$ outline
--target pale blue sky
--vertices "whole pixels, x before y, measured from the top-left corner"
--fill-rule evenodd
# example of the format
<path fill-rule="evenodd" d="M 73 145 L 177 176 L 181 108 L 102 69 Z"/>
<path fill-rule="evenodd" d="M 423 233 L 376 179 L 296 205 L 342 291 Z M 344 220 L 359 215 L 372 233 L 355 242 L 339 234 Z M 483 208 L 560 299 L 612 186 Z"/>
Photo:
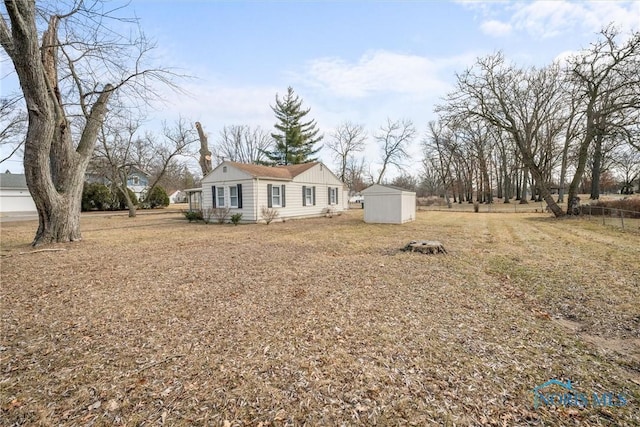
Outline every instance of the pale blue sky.
<path fill-rule="evenodd" d="M 274 118 L 269 105 L 274 103 L 276 93 L 283 94 L 290 85 L 301 98 L 327 139 L 338 124 L 346 120 L 364 124 L 370 135 L 366 156 L 373 163 L 371 171 L 376 172 L 377 148 L 371 136 L 388 119 L 411 119 L 420 133 L 412 150 L 415 168 L 420 156 L 419 141 L 425 133 L 428 121 L 434 119 L 433 107 L 452 87 L 456 73 L 472 65 L 476 57 L 502 50 L 509 59 L 521 65 L 543 65 L 588 45 L 603 26 L 613 22 L 624 31 L 640 28 L 640 2 L 609 1 L 603 2 L 572 1 L 500 2 L 464 1 L 179 1 L 133 0 L 130 6 L 136 13 L 145 32 L 159 44 L 155 56 L 165 65 L 175 67 L 196 78 L 182 83 L 190 95 L 167 94 L 168 101 L 151 114 L 154 118 L 172 121 L 179 116 L 202 122 L 213 143 L 223 125 L 244 124 L 272 129 Z M 332 163 L 328 152 L 324 151 L 321 157 L 328 164 Z M 12 86 L 6 79 L 2 89 Z"/>

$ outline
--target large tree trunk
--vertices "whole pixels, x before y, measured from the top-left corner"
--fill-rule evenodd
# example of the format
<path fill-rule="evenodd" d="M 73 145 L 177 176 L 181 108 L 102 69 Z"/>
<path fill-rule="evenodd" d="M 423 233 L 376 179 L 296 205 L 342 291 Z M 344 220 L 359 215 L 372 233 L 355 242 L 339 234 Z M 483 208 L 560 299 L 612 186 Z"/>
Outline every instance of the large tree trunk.
<path fill-rule="evenodd" d="M 52 203 L 44 203 L 38 208 L 39 224 L 35 237 L 32 243 L 33 246 L 50 243 L 76 241 L 81 239 L 80 224 L 80 209 L 83 180 L 80 180 L 80 185 L 75 184 L 68 186 L 68 194 L 58 195 Z M 39 194 L 38 190 L 34 190 L 30 187 L 31 194 Z"/>
<path fill-rule="evenodd" d="M 24 164 L 26 180 L 38 212 L 39 225 L 32 245 L 80 240 L 81 236 L 79 222 L 84 174 L 96 142 L 100 124 L 106 113 L 106 104 L 113 90 L 113 86 L 107 85 L 97 99 L 91 110 L 86 113 L 86 123 L 77 146 L 74 150 L 70 127 L 59 96 L 57 69 L 57 30 L 60 17 L 52 16 L 42 37 L 42 47 L 40 47 L 36 19 L 35 1 L 16 0 L 5 3 L 12 24 L 10 35 L 2 17 L 0 28 L 0 41 L 14 64 L 21 86 L 28 112 L 29 122 L 24 147 Z"/>
<path fill-rule="evenodd" d="M 603 134 L 599 132 L 595 139 L 594 152 L 594 156 L 592 168 L 592 175 L 591 186 L 590 199 L 595 200 L 599 199 L 600 191 L 600 181 L 602 158 L 602 150 Z"/>
<path fill-rule="evenodd" d="M 529 172 L 529 168 L 525 166 L 523 169 L 522 177 L 521 194 L 520 204 L 528 204 L 527 195 L 528 178 Z"/>
<path fill-rule="evenodd" d="M 572 202 L 578 196 L 578 188 L 583 178 L 588 158 L 588 150 L 597 132 L 597 122 L 599 122 L 598 115 L 594 110 L 595 99 L 592 99 L 587 107 L 586 118 L 586 128 L 584 137 L 580 144 L 580 148 L 578 154 L 578 160 L 574 176 L 569 187 L 568 196 L 568 206 L 571 206 Z M 569 213 L 572 214 L 571 209 L 568 209 Z"/>
<path fill-rule="evenodd" d="M 532 181 L 536 182 L 542 199 L 546 201 L 548 207 L 556 217 L 560 217 L 565 214 L 562 209 L 557 204 L 553 198 L 550 190 L 548 181 L 545 180 L 542 172 L 535 160 L 529 148 L 531 144 L 527 144 L 519 137 L 518 133 L 514 133 L 514 139 L 519 149 L 524 164 L 531 174 Z M 526 193 L 523 197 L 523 200 L 526 200 Z M 526 179 L 524 181 L 526 185 Z"/>
<path fill-rule="evenodd" d="M 569 142 L 567 141 L 564 146 L 562 156 L 561 164 L 560 179 L 558 192 L 558 196 L 557 203 L 564 203 L 564 194 L 565 190 L 564 189 L 566 180 L 566 176 L 568 161 L 568 156 Z"/>

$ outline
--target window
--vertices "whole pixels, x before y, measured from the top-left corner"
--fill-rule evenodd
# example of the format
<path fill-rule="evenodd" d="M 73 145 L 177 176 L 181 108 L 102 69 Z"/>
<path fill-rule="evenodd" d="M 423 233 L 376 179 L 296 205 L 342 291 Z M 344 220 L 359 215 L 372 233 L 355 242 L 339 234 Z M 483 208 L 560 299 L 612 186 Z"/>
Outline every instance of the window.
<path fill-rule="evenodd" d="M 276 207 L 286 207 L 286 202 L 285 192 L 286 186 L 284 185 L 277 185 L 267 184 L 267 202 L 269 208 Z"/>
<path fill-rule="evenodd" d="M 229 187 L 229 191 L 230 205 L 231 208 L 237 208 L 239 207 L 238 202 L 238 187 L 236 186 L 231 186 L 233 187 Z"/>
<path fill-rule="evenodd" d="M 227 166 L 223 166 L 223 173 L 226 173 L 227 171 Z"/>
<path fill-rule="evenodd" d="M 337 204 L 338 198 L 337 191 L 338 193 L 338 188 L 332 187 L 334 188 L 329 188 L 329 204 Z"/>
<path fill-rule="evenodd" d="M 315 186 L 303 186 L 302 189 L 302 205 L 305 206 L 315 206 L 316 202 L 316 190 Z"/>
<path fill-rule="evenodd" d="M 279 207 L 281 206 L 281 202 L 280 187 L 278 186 L 273 186 L 272 189 L 272 206 L 275 207 Z"/>
<path fill-rule="evenodd" d="M 139 185 L 139 177 L 137 176 L 133 176 L 131 177 L 132 185 L 137 185 L 135 186 Z"/>
<path fill-rule="evenodd" d="M 225 207 L 225 196 L 224 187 L 218 187 L 217 190 L 217 207 Z"/>

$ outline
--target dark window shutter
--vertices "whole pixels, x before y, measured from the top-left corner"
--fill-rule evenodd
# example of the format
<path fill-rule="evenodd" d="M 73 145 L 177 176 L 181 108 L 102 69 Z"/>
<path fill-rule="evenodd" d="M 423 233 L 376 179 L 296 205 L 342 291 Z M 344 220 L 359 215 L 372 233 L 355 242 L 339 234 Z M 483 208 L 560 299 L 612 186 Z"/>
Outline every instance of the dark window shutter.
<path fill-rule="evenodd" d="M 302 205 L 305 206 L 306 206 L 306 186 L 303 186 L 302 189 Z"/>
<path fill-rule="evenodd" d="M 316 188 L 314 185 L 312 188 L 312 196 L 313 204 L 315 207 L 316 203 Z"/>
<path fill-rule="evenodd" d="M 330 205 L 331 203 L 331 196 L 332 188 L 330 187 L 328 187 L 328 189 L 327 204 Z"/>
<path fill-rule="evenodd" d="M 237 191 L 238 203 L 238 207 L 240 210 L 243 206 L 242 203 L 242 184 L 237 184 Z"/>
<path fill-rule="evenodd" d="M 268 184 L 267 187 L 267 199 L 268 197 L 267 204 L 268 208 L 272 208 L 272 184 Z"/>
<path fill-rule="evenodd" d="M 281 205 L 282 207 L 286 207 L 285 190 L 285 185 L 282 185 L 281 188 Z"/>
<path fill-rule="evenodd" d="M 335 188 L 336 194 L 336 204 L 340 203 L 339 202 L 338 195 L 339 194 L 338 187 Z"/>
<path fill-rule="evenodd" d="M 212 186 L 212 195 L 213 199 L 212 206 L 214 208 L 216 208 L 216 200 L 217 196 L 216 191 L 216 187 L 214 186 Z"/>

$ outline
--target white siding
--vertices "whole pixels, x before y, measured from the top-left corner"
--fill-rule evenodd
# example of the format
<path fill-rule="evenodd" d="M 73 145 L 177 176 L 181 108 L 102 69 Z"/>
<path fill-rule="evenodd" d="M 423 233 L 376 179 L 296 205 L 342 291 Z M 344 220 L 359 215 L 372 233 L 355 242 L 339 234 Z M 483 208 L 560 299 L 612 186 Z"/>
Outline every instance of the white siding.
<path fill-rule="evenodd" d="M 242 209 L 231 208 L 231 214 L 242 212 L 242 222 L 257 222 L 262 221 L 262 207 L 268 207 L 268 185 L 285 187 L 285 207 L 272 207 L 280 213 L 276 221 L 284 219 L 320 216 L 326 213 L 329 206 L 329 188 L 336 188 L 338 202 L 330 207 L 336 212 L 343 211 L 348 205 L 348 193 L 344 189 L 343 183 L 324 165 L 318 164 L 289 181 L 261 178 L 253 178 L 248 174 L 227 164 L 227 171 L 223 172 L 222 164 L 215 169 L 203 179 L 202 184 L 203 209 L 213 208 L 213 192 L 212 187 L 225 187 L 225 202 L 228 206 L 229 194 L 228 188 L 242 183 L 242 193 L 243 205 Z M 315 205 L 303 206 L 303 190 L 304 186 L 315 187 Z"/>
<path fill-rule="evenodd" d="M 224 163 L 219 165 L 202 180 L 202 204 L 203 210 L 210 209 L 213 207 L 213 187 L 225 187 L 225 206 L 229 206 L 230 202 L 229 197 L 229 188 L 238 184 L 242 184 L 242 208 L 230 208 L 230 216 L 236 213 L 242 213 L 242 222 L 256 222 L 253 188 L 253 183 L 254 179 L 247 173 L 228 164 Z"/>
<path fill-rule="evenodd" d="M 375 184 L 361 192 L 364 198 L 364 221 L 368 223 L 382 223 L 401 224 L 406 222 L 415 220 L 415 193 L 381 185 Z"/>
<path fill-rule="evenodd" d="M 407 191 L 402 193 L 402 199 L 401 223 L 412 221 L 416 219 L 416 197 L 415 193 Z"/>
<path fill-rule="evenodd" d="M 219 188 L 224 187 L 225 207 L 230 207 L 230 187 L 237 187 L 238 184 L 241 184 L 242 208 L 230 208 L 230 216 L 237 213 L 242 213 L 242 222 L 256 222 L 255 209 L 255 201 L 254 194 L 253 179 L 248 180 L 228 181 L 212 183 L 203 183 L 202 192 L 202 202 L 203 210 L 210 209 L 213 207 L 213 187 Z M 217 203 L 216 199 L 216 207 L 221 207 Z"/>
<path fill-rule="evenodd" d="M 0 189 L 0 212 L 36 212 L 36 207 L 30 193 L 27 189 Z"/>
<path fill-rule="evenodd" d="M 293 197 L 290 204 L 288 199 L 286 216 L 294 218 L 313 216 L 317 216 L 325 214 L 329 208 L 336 212 L 342 212 L 348 204 L 348 201 L 344 194 L 344 184 L 323 164 L 319 163 L 311 168 L 295 177 L 288 187 L 291 187 L 291 193 Z M 310 187 L 315 187 L 316 195 L 315 206 L 303 206 L 303 186 Z M 337 203 L 333 204 L 329 204 L 329 188 L 336 188 L 337 196 Z"/>
<path fill-rule="evenodd" d="M 364 195 L 364 221 L 368 223 L 392 223 L 394 224 L 401 223 L 401 210 L 400 206 L 401 202 L 401 194 L 371 194 L 369 195 Z"/>
<path fill-rule="evenodd" d="M 254 182 L 257 193 L 257 199 L 258 215 L 261 220 L 261 207 L 268 207 L 268 199 L 267 194 L 269 185 L 285 187 L 285 207 L 272 207 L 279 212 L 278 220 L 292 218 L 317 217 L 326 213 L 329 207 L 328 200 L 328 185 L 309 182 L 292 182 L 274 181 L 262 179 Z M 303 200 L 303 187 L 315 188 L 315 205 L 311 205 L 305 206 Z M 341 187 L 333 187 L 338 189 L 338 204 L 331 206 L 337 212 L 344 210 L 341 204 Z"/>

